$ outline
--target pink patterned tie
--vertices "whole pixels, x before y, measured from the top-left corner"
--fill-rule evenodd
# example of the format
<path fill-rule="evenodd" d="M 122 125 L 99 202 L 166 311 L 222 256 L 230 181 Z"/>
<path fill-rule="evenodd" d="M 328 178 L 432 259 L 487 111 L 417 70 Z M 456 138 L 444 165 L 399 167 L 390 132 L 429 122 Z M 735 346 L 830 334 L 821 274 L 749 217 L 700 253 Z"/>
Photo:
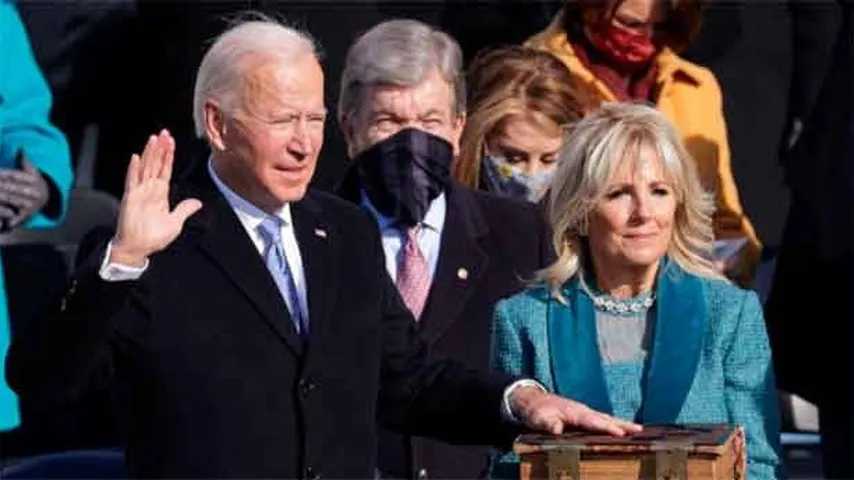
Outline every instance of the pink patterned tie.
<path fill-rule="evenodd" d="M 414 316 L 417 321 L 423 310 L 429 291 L 431 279 L 427 262 L 418 245 L 417 238 L 420 226 L 416 226 L 406 230 L 406 241 L 403 248 L 403 256 L 398 266 L 396 284 L 403 300 Z"/>

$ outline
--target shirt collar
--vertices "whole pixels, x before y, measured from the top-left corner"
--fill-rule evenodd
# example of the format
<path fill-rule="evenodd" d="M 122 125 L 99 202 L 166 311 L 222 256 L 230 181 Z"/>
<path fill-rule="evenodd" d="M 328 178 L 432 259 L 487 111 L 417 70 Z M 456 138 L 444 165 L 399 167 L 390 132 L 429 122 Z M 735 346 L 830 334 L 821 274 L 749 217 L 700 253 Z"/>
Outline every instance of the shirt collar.
<path fill-rule="evenodd" d="M 242 223 L 255 231 L 261 223 L 270 215 L 239 195 L 226 185 L 218 176 L 213 167 L 212 159 L 208 160 L 208 171 L 214 183 L 218 189 L 224 196 L 228 203 L 238 216 Z M 284 225 L 291 225 L 292 219 L 289 203 L 285 203 L 274 215 L 282 221 Z"/>
<path fill-rule="evenodd" d="M 446 200 L 445 193 L 441 192 L 437 197 L 432 200 L 423 220 L 421 221 L 421 225 L 437 232 L 441 230 L 443 224 L 446 211 Z M 398 229 L 395 218 L 386 216 L 377 210 L 371 202 L 364 190 L 360 191 L 361 200 L 360 204 L 364 208 L 376 218 L 381 231 L 393 228 Z"/>

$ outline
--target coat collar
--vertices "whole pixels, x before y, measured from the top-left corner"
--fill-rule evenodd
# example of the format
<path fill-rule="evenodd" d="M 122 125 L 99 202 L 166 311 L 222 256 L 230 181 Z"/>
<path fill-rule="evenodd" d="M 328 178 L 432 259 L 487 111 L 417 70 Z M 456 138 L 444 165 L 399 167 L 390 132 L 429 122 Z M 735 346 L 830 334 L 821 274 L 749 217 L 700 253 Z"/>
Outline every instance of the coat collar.
<path fill-rule="evenodd" d="M 708 320 L 708 313 L 703 282 L 700 278 L 684 272 L 674 261 L 664 261 L 658 275 L 656 310 L 653 340 L 642 387 L 644 397 L 638 420 L 647 423 L 668 423 L 676 420 L 695 377 Z M 598 343 L 594 308 L 591 299 L 580 289 L 578 279 L 572 279 L 563 290 L 567 305 L 550 298 L 548 310 L 548 334 L 552 373 L 558 393 L 586 404 L 592 408 L 613 414 L 613 408 L 609 398 Z"/>
<path fill-rule="evenodd" d="M 575 77 L 583 83 L 591 85 L 607 101 L 614 101 L 616 98 L 607 86 L 595 77 L 591 71 L 584 65 L 576 54 L 564 28 L 564 8 L 554 18 L 547 28 L 532 37 L 525 42 L 526 46 L 550 52 L 562 60 Z M 666 84 L 675 80 L 686 81 L 696 85 L 702 85 L 707 77 L 703 68 L 685 60 L 678 56 L 672 49 L 665 46 L 655 59 L 659 71 L 658 78 L 658 83 Z"/>
<path fill-rule="evenodd" d="M 206 168 L 196 168 L 187 183 L 173 189 L 173 197 L 176 201 L 182 198 L 195 197 L 203 202 L 202 210 L 190 218 L 185 226 L 181 242 L 196 245 L 213 263 L 217 264 L 235 286 L 255 307 L 269 326 L 298 356 L 304 354 L 305 344 L 294 328 L 285 304 L 261 257 L 229 204 L 214 184 Z M 310 340 L 321 334 L 327 309 L 324 293 L 334 276 L 328 274 L 328 250 L 332 237 L 322 219 L 322 210 L 310 193 L 301 200 L 290 205 L 296 237 L 302 258 L 306 281 L 310 316 L 309 320 Z"/>

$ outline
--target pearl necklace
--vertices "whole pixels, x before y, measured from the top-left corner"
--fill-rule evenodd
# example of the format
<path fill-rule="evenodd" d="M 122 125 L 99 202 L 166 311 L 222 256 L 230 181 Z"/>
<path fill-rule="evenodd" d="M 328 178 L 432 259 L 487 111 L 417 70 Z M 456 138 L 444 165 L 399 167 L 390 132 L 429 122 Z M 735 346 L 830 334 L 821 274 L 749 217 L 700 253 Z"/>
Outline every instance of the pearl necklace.
<path fill-rule="evenodd" d="M 618 315 L 622 315 L 638 313 L 650 309 L 654 303 L 656 294 L 652 293 L 647 297 L 642 299 L 616 300 L 606 295 L 597 295 L 592 293 L 584 280 L 583 275 L 579 272 L 579 281 L 581 288 L 591 299 L 596 309 Z"/>

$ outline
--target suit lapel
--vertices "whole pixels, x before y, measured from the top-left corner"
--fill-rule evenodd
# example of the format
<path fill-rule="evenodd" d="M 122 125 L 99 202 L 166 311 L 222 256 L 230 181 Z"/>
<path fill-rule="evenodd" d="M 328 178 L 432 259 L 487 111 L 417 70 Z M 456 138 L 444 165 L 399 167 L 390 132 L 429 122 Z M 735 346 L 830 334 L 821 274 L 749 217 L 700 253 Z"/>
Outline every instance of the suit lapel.
<path fill-rule="evenodd" d="M 251 302 L 274 332 L 298 355 L 302 354 L 303 346 L 290 318 L 286 305 L 260 255 L 230 206 L 211 180 L 206 168 L 200 168 L 196 176 L 196 183 L 198 190 L 194 196 L 202 200 L 204 207 L 202 211 L 192 217 L 187 227 L 191 235 L 194 229 L 199 236 L 199 247 L 213 263 L 217 264 L 223 272 L 241 293 Z"/>
<path fill-rule="evenodd" d="M 335 240 L 333 233 L 326 223 L 322 221 L 320 208 L 316 201 L 308 196 L 301 201 L 291 205 L 296 238 L 298 243 L 302 259 L 307 290 L 309 327 L 309 338 L 308 349 L 311 354 L 311 345 L 319 344 L 325 324 L 326 315 L 329 310 L 325 293 L 335 291 L 335 276 L 329 273 L 331 245 Z"/>
<path fill-rule="evenodd" d="M 442 234 L 439 258 L 429 294 L 426 308 L 419 323 L 422 335 L 430 343 L 437 341 L 458 317 L 480 281 L 488 265 L 489 258 L 477 242 L 488 232 L 488 227 L 480 212 L 478 205 L 468 192 L 453 185 L 446 190 L 447 204 L 446 216 Z"/>
<path fill-rule="evenodd" d="M 548 300 L 548 340 L 552 372 L 557 393 L 585 404 L 593 409 L 611 414 L 613 410 L 608 393 L 598 344 L 593 303 L 578 287 L 578 280 L 573 280 L 569 287 L 563 290 L 569 305 L 563 304 L 554 299 Z"/>
<path fill-rule="evenodd" d="M 657 309 L 654 339 L 645 387 L 644 403 L 641 418 L 646 423 L 671 423 L 676 421 L 696 374 L 708 320 L 708 309 L 706 303 L 703 284 L 700 279 L 685 272 L 672 261 L 663 261 L 657 289 Z"/>
<path fill-rule="evenodd" d="M 447 202 L 446 215 L 442 232 L 439 257 L 425 308 L 419 322 L 419 329 L 422 336 L 427 342 L 432 344 L 440 338 L 456 320 L 485 273 L 489 259 L 478 242 L 490 231 L 482 214 L 479 205 L 469 192 L 457 184 L 451 183 L 445 191 Z M 342 182 L 337 186 L 336 191 L 340 196 L 355 203 L 360 203 L 360 183 L 356 168 L 352 166 L 347 172 Z"/>

